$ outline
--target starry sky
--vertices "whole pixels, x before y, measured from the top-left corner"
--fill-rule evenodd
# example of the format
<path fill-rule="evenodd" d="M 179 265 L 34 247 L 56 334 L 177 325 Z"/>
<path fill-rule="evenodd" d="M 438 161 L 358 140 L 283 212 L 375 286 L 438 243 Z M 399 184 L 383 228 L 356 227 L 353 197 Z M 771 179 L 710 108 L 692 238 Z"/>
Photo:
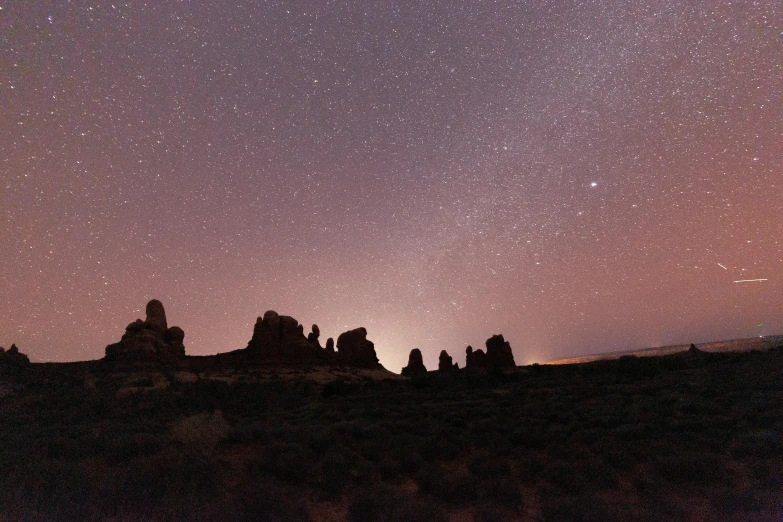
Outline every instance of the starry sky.
<path fill-rule="evenodd" d="M 245 347 L 257 316 L 271 309 L 321 327 L 322 339 L 364 325 L 384 366 L 399 372 L 412 348 L 419 347 L 432 370 L 444 348 L 462 365 L 467 344 L 482 348 L 489 335 L 503 332 L 520 364 L 623 349 L 783 333 L 783 5 L 780 1 L 598 0 L 370 2 L 363 1 L 126 2 L 0 1 L 0 346 L 15 343 L 34 360 L 68 361 L 99 358 L 154 297 L 164 302 L 170 324 L 184 328 L 187 353 L 204 355 Z"/>

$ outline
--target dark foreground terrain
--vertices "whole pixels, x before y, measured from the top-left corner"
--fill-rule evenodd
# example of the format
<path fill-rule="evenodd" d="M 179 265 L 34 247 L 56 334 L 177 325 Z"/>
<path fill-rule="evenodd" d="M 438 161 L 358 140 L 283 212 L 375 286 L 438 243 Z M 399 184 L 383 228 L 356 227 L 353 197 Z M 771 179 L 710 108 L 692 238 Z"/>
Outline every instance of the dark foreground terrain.
<path fill-rule="evenodd" d="M 0 378 L 0 520 L 386 520 L 637 520 L 739 520 L 776 521 L 783 519 L 783 351 L 724 354 L 686 353 L 654 358 L 628 358 L 577 365 L 528 367 L 504 373 L 483 372 L 433 373 L 408 381 L 394 380 L 389 373 L 300 368 L 258 371 L 220 369 L 112 368 L 98 362 L 6 368 Z"/>

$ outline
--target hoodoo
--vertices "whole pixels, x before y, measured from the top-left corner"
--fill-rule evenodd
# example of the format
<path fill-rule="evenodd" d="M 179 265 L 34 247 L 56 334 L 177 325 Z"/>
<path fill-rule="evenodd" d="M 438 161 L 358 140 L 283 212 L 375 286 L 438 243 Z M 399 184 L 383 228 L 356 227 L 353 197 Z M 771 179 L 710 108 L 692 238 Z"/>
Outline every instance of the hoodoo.
<path fill-rule="evenodd" d="M 427 370 L 423 363 L 422 353 L 417 347 L 411 350 L 409 356 L 408 365 L 402 369 L 401 374 L 404 376 L 410 377 L 418 375 L 423 375 L 427 373 Z"/>
<path fill-rule="evenodd" d="M 438 372 L 451 372 L 458 371 L 459 367 L 458 363 L 454 363 L 452 358 L 445 350 L 441 350 L 439 358 Z"/>
<path fill-rule="evenodd" d="M 159 300 L 153 299 L 146 305 L 146 317 L 144 321 L 138 319 L 127 326 L 124 334 L 119 342 L 106 346 L 105 359 L 115 361 L 146 361 L 171 362 L 185 357 L 184 338 L 184 331 L 178 327 L 168 327 L 165 312 L 163 305 Z"/>
<path fill-rule="evenodd" d="M 362 327 L 339 334 L 337 341 L 337 350 L 339 361 L 345 365 L 367 368 L 376 368 L 380 366 L 374 347 L 373 343 L 367 339 L 367 330 Z"/>

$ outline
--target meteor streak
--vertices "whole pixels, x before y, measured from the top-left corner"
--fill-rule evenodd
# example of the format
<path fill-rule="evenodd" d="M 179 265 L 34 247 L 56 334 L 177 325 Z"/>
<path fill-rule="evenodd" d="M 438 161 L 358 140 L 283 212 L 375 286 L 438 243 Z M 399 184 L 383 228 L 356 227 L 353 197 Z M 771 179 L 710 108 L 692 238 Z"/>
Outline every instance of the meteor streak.
<path fill-rule="evenodd" d="M 719 266 L 725 270 L 727 270 L 729 269 L 720 263 L 717 263 L 718 265 Z"/>
<path fill-rule="evenodd" d="M 734 281 L 734 283 L 755 282 L 767 281 L 769 279 L 763 278 L 759 279 L 755 279 L 739 280 Z"/>

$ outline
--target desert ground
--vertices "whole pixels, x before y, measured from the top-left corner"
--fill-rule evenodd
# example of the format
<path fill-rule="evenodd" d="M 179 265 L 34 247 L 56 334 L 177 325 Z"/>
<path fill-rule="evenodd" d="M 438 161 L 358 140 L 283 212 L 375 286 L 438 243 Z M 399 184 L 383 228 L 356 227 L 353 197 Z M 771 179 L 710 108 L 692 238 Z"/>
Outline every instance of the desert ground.
<path fill-rule="evenodd" d="M 783 349 L 739 353 L 684 352 L 655 357 L 626 357 L 580 364 L 536 365 L 500 371 L 431 372 L 408 380 L 385 370 L 307 366 L 251 368 L 209 367 L 190 360 L 175 367 L 151 364 L 116 367 L 101 361 L 4 367 L 0 374 L 0 520 L 100 520 L 125 521 L 232 520 L 392 521 L 415 520 L 469 521 L 668 520 L 780 521 L 783 509 Z"/>

